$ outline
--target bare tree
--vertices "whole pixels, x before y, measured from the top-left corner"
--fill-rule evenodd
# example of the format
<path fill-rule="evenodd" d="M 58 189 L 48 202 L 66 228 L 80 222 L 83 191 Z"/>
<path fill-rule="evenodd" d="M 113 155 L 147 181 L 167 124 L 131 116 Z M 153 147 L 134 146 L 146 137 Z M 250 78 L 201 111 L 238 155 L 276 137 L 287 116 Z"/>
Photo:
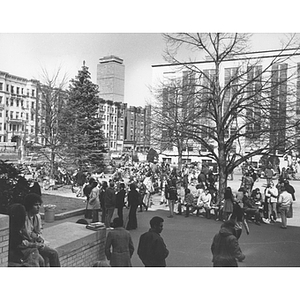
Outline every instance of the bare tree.
<path fill-rule="evenodd" d="M 188 124 L 185 120 L 191 120 L 193 112 L 193 103 L 194 93 L 190 91 L 187 87 L 191 87 L 193 90 L 193 84 L 186 82 L 192 79 L 185 75 L 183 78 L 173 78 L 167 82 L 163 82 L 153 91 L 156 101 L 151 104 L 151 113 L 152 117 L 151 122 L 151 140 L 161 152 L 171 149 L 175 146 L 178 153 L 178 168 L 181 169 L 184 149 L 188 148 L 189 137 L 186 133 Z"/>
<path fill-rule="evenodd" d="M 259 154 L 273 153 L 277 151 L 284 152 L 295 146 L 295 140 L 298 133 L 299 119 L 294 115 L 297 102 L 296 87 L 293 83 L 298 71 L 294 64 L 290 64 L 290 60 L 299 54 L 299 46 L 294 46 L 295 36 L 291 37 L 281 50 L 274 52 L 263 64 L 258 55 L 249 55 L 249 35 L 245 34 L 209 33 L 180 33 L 178 34 L 164 34 L 167 43 L 166 58 L 178 72 L 185 71 L 190 76 L 189 85 L 185 87 L 193 93 L 193 112 L 186 115 L 183 120 L 176 120 L 176 126 L 182 130 L 180 134 L 191 139 L 207 149 L 206 155 L 217 163 L 219 172 L 219 196 L 223 197 L 224 191 L 227 185 L 227 176 L 238 166 L 252 157 Z M 187 62 L 176 59 L 181 47 L 188 47 L 197 58 L 201 57 L 211 64 L 209 69 L 203 69 L 202 64 L 192 59 Z M 222 65 L 229 61 L 234 61 L 234 67 L 226 67 Z M 252 149 L 248 153 L 244 151 L 246 147 Z"/>
<path fill-rule="evenodd" d="M 42 69 L 42 77 L 38 87 L 38 99 L 36 108 L 37 120 L 37 129 L 35 142 L 38 146 L 38 153 L 44 157 L 50 164 L 50 178 L 54 178 L 54 174 L 56 157 L 61 155 L 61 150 L 64 146 L 64 142 L 61 137 L 58 128 L 61 116 L 62 108 L 66 99 L 66 93 L 64 89 L 67 82 L 66 75 L 61 76 L 60 68 L 51 76 L 46 69 Z"/>

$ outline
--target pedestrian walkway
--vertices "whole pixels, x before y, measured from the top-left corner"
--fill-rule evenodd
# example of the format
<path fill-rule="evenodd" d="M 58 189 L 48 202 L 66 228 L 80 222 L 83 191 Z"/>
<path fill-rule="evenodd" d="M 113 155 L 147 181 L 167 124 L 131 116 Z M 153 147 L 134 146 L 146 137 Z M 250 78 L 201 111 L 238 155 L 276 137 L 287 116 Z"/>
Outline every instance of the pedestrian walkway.
<path fill-rule="evenodd" d="M 164 205 L 160 205 L 160 196 L 156 194 L 153 198 L 154 205 L 146 211 L 141 212 L 137 212 L 138 228 L 130 231 L 133 241 L 135 247 L 135 251 L 132 258 L 132 264 L 135 268 L 144 266 L 136 254 L 140 235 L 150 229 L 149 221 L 153 216 L 158 215 L 164 219 L 164 230 L 161 234 L 170 252 L 167 262 L 167 266 L 172 267 L 212 267 L 211 261 L 212 257 L 210 248 L 213 237 L 218 231 L 222 223 L 221 222 L 193 215 L 187 218 L 175 214 L 174 218 L 167 218 L 168 214 L 168 207 Z M 238 265 L 242 267 L 300 266 L 300 214 L 299 203 L 297 200 L 294 204 L 294 218 L 288 220 L 288 229 L 284 230 L 280 229 L 280 223 L 270 224 L 264 224 L 258 226 L 251 222 L 249 224 L 251 234 L 247 235 L 244 230 L 239 241 L 242 250 L 246 256 L 246 260 Z M 51 226 L 66 221 L 71 222 L 75 222 L 82 217 L 78 216 L 50 223 L 45 223 L 45 226 Z M 239 176 L 235 176 L 235 180 L 227 182 L 230 187 L 234 190 L 238 189 L 240 182 Z M 300 182 L 296 181 L 290 181 L 296 191 L 296 198 L 300 200 Z M 255 187 L 259 187 L 263 193 L 265 184 L 265 180 L 261 179 L 255 183 Z"/>

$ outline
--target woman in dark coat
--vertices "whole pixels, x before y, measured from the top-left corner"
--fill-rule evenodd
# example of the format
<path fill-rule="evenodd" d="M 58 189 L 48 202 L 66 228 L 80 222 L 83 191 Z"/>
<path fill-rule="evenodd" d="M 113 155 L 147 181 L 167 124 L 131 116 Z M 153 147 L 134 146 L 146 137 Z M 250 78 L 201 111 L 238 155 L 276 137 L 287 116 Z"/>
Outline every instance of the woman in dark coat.
<path fill-rule="evenodd" d="M 223 219 L 224 221 L 228 220 L 228 218 L 233 212 L 233 195 L 232 191 L 230 187 L 226 187 L 224 195 L 224 203 L 223 214 Z"/>
<path fill-rule="evenodd" d="M 118 193 L 116 195 L 116 206 L 118 214 L 118 216 L 123 222 L 123 208 L 125 205 L 125 198 L 126 194 L 125 185 L 122 181 L 120 184 L 120 189 Z"/>
<path fill-rule="evenodd" d="M 127 230 L 136 229 L 137 227 L 137 219 L 136 214 L 137 208 L 140 202 L 140 194 L 136 191 L 136 187 L 134 183 L 131 183 L 130 186 L 130 190 L 128 194 L 128 205 L 130 210 L 129 211 L 129 220 L 126 228 Z"/>

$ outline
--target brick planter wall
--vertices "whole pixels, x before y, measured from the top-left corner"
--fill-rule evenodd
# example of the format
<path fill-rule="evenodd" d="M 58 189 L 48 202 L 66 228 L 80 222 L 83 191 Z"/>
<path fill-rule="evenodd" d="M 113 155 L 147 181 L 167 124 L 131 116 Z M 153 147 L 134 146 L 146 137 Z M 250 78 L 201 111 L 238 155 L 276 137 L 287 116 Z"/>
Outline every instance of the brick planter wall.
<path fill-rule="evenodd" d="M 43 235 L 50 244 L 49 246 L 57 250 L 60 258 L 61 266 L 64 267 L 91 267 L 97 261 L 105 259 L 105 250 L 106 230 L 105 228 L 97 231 L 93 231 L 85 228 L 86 225 L 67 222 L 52 226 L 43 230 Z"/>
<path fill-rule="evenodd" d="M 0 214 L 0 267 L 7 267 L 8 265 L 8 261 L 9 233 L 9 217 L 6 215 L 4 215 Z"/>
<path fill-rule="evenodd" d="M 51 248 L 55 248 L 58 252 L 62 268 L 63 267 L 92 267 L 97 261 L 105 259 L 105 250 L 106 228 L 96 231 L 89 230 L 85 228 L 85 225 L 68 222 L 65 222 L 60 224 L 52 226 L 43 230 L 43 235 Z M 9 228 L 9 217 L 5 215 L 0 215 L 0 267 L 8 267 Z"/>

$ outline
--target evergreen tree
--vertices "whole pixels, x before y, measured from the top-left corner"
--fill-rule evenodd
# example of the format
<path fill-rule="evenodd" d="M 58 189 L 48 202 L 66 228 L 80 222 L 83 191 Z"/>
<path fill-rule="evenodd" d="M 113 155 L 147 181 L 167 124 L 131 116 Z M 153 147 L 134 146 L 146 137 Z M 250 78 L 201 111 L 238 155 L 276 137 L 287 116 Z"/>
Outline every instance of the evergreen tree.
<path fill-rule="evenodd" d="M 92 167 L 94 170 L 104 168 L 103 153 L 106 152 L 104 145 L 105 140 L 104 135 L 101 129 L 101 120 L 98 115 L 99 99 L 97 95 L 98 93 L 98 86 L 91 82 L 90 75 L 87 67 L 83 65 L 77 76 L 71 80 L 68 92 L 68 100 L 64 108 L 63 121 L 60 128 L 66 142 L 66 153 L 69 159 L 73 161 L 77 167 L 81 168 Z"/>

